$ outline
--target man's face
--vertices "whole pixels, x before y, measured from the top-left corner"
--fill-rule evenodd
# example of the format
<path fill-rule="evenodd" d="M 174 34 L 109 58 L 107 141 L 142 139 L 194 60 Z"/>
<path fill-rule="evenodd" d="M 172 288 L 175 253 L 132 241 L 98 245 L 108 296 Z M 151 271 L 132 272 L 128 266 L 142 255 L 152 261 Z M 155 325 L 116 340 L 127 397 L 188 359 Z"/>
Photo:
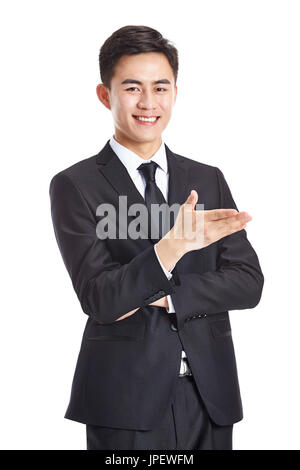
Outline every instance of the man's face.
<path fill-rule="evenodd" d="M 116 65 L 110 91 L 101 84 L 97 86 L 97 94 L 102 103 L 112 111 L 115 127 L 115 137 L 140 143 L 145 142 L 159 142 L 163 131 L 166 127 L 171 117 L 172 109 L 176 101 L 177 91 L 172 69 L 165 55 L 160 53 L 153 52 L 122 56 Z M 150 117 L 156 117 L 154 122 L 139 121 L 135 116 Z"/>

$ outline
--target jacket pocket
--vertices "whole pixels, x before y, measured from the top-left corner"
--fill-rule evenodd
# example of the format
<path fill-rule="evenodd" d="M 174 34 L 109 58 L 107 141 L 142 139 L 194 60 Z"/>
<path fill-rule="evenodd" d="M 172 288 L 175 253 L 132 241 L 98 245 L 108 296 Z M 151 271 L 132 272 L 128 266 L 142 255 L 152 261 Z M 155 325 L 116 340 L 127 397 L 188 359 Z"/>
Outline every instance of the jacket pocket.
<path fill-rule="evenodd" d="M 126 323 L 122 324 L 122 320 L 113 324 L 94 325 L 87 333 L 86 340 L 107 341 L 138 341 L 143 339 L 145 334 L 145 322 L 134 322 Z"/>
<path fill-rule="evenodd" d="M 216 320 L 210 322 L 210 326 L 212 334 L 215 338 L 222 337 L 226 337 L 231 336 L 231 326 L 229 318 L 225 318 Z"/>

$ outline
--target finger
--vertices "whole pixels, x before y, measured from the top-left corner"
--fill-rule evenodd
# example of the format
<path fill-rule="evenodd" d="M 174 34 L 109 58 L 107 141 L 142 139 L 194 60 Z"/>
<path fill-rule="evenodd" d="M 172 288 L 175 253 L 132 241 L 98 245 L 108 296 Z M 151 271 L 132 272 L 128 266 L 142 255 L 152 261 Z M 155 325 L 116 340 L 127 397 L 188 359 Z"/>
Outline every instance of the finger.
<path fill-rule="evenodd" d="M 206 221 L 211 221 L 223 219 L 234 216 L 238 214 L 238 211 L 234 209 L 216 209 L 214 210 L 205 210 L 204 212 L 204 216 Z"/>
<path fill-rule="evenodd" d="M 236 232 L 243 229 L 246 225 L 252 218 L 247 212 L 241 212 L 236 215 L 236 216 L 218 221 L 216 221 L 216 225 L 218 233 L 223 237 Z"/>
<path fill-rule="evenodd" d="M 198 194 L 196 190 L 191 190 L 191 191 L 187 199 L 184 204 L 190 204 L 192 205 L 192 209 L 194 209 L 196 204 L 198 200 Z"/>
<path fill-rule="evenodd" d="M 246 223 L 252 220 L 252 218 L 249 213 L 245 212 L 247 211 L 243 211 L 236 214 L 235 219 L 239 220 L 241 222 Z"/>

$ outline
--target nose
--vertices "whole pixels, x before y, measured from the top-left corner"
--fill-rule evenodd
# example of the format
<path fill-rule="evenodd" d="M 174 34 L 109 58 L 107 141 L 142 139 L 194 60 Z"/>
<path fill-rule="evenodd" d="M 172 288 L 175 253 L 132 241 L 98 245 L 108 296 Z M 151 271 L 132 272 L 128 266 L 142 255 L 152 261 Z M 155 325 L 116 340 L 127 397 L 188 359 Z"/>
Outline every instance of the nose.
<path fill-rule="evenodd" d="M 152 110 L 156 109 L 157 106 L 155 102 L 155 99 L 150 91 L 144 91 L 146 92 L 142 93 L 139 101 L 137 106 L 138 106 L 139 109 L 145 109 Z"/>

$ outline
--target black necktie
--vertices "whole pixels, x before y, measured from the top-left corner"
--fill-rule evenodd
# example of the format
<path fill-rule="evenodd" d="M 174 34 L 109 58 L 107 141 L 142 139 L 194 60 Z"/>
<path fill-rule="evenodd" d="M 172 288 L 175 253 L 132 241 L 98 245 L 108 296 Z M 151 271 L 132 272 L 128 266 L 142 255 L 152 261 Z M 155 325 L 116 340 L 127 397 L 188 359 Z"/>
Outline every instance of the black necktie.
<path fill-rule="evenodd" d="M 151 220 L 151 204 L 162 204 L 167 203 L 161 191 L 158 187 L 155 181 L 155 174 L 158 164 L 152 160 L 150 163 L 145 163 L 139 166 L 137 170 L 141 171 L 145 178 L 146 183 L 145 194 L 145 200 L 148 211 L 149 221 L 149 226 L 148 235 L 151 239 L 151 226 L 154 222 L 158 227 L 159 240 L 164 235 L 163 230 L 163 221 L 161 221 L 161 217 L 160 215 L 157 221 Z"/>

